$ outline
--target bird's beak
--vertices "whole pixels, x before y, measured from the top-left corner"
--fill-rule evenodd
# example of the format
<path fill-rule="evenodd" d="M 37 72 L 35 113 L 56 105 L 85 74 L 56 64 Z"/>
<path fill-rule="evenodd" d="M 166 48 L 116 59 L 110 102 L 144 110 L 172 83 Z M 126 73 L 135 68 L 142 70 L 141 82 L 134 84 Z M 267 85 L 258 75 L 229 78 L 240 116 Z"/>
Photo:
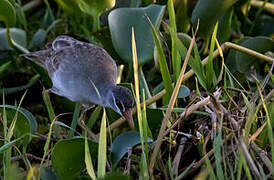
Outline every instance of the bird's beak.
<path fill-rule="evenodd" d="M 133 110 L 130 109 L 126 110 L 123 114 L 123 115 L 128 122 L 131 129 L 134 130 L 135 130 L 135 127 L 132 115 L 132 111 Z"/>

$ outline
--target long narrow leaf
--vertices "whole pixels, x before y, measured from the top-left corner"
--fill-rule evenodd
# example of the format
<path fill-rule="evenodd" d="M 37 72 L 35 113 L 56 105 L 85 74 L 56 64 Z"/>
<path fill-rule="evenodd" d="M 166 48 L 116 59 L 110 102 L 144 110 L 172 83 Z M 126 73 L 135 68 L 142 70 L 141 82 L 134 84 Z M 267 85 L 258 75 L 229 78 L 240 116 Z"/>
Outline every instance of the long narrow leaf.
<path fill-rule="evenodd" d="M 97 174 L 98 178 L 104 178 L 106 169 L 106 155 L 107 145 L 106 141 L 107 137 L 106 130 L 106 112 L 104 108 L 103 115 L 101 123 L 100 134 L 99 140 L 98 155 L 98 170 Z"/>
<path fill-rule="evenodd" d="M 212 84 L 214 80 L 215 79 L 216 79 L 214 70 L 213 65 L 213 54 L 215 46 L 215 42 L 216 36 L 217 35 L 218 23 L 216 23 L 212 36 L 210 46 L 209 56 L 208 63 L 206 65 L 206 74 L 207 86 L 207 90 L 211 90 L 212 88 Z"/>
<path fill-rule="evenodd" d="M 174 82 L 176 82 L 179 76 L 181 67 L 181 63 L 180 54 L 178 52 L 176 44 L 175 46 L 175 41 L 173 37 L 174 36 L 171 36 L 172 46 L 171 45 L 172 51 L 172 62 L 174 78 Z M 168 9 L 169 15 L 170 29 L 175 33 L 177 33 L 177 30 L 175 18 L 175 14 L 173 2 L 172 0 L 168 0 Z"/>
<path fill-rule="evenodd" d="M 158 54 L 159 60 L 160 69 L 163 80 L 164 85 L 167 92 L 166 95 L 168 98 L 166 99 L 170 99 L 171 95 L 172 95 L 173 89 L 172 82 L 169 70 L 168 69 L 167 63 L 162 46 L 160 42 L 160 40 L 157 33 L 155 28 L 149 19 L 148 17 L 148 20 L 150 24 L 153 36 L 157 50 Z"/>
<path fill-rule="evenodd" d="M 87 137 L 87 133 L 85 133 L 85 160 L 86 168 L 88 173 L 91 178 L 91 179 L 96 180 L 96 177 L 92 163 L 91 156 L 90 157 L 90 153 Z"/>

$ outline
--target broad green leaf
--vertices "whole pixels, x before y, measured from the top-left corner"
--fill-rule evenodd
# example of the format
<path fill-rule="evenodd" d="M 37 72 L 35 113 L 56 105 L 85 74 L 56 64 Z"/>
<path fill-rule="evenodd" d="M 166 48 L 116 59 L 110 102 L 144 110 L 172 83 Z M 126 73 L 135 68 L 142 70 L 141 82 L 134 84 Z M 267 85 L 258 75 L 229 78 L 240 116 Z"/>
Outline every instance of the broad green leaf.
<path fill-rule="evenodd" d="M 27 44 L 26 32 L 24 30 L 15 28 L 10 28 L 11 36 L 13 40 L 14 41 L 21 46 L 25 48 L 26 48 Z M 6 29 L 1 29 L 0 32 L 0 50 L 13 50 L 13 48 L 9 45 L 7 37 Z"/>
<path fill-rule="evenodd" d="M 231 26 L 233 11 L 232 7 L 230 10 L 226 11 L 226 13 L 220 18 L 219 25 L 218 29 L 217 38 L 220 44 L 222 44 L 228 41 L 230 37 L 231 33 Z"/>
<path fill-rule="evenodd" d="M 140 136 L 141 135 L 137 132 L 129 131 L 131 132 L 126 132 L 122 134 L 115 138 L 111 147 L 111 162 L 114 167 L 116 167 L 119 162 L 127 152 L 129 147 L 130 148 L 131 148 L 136 145 L 141 143 Z M 153 142 L 153 141 L 150 137 L 149 139 L 148 137 L 147 142 Z"/>
<path fill-rule="evenodd" d="M 6 23 L 7 28 L 13 27 L 15 25 L 16 21 L 16 13 L 14 8 L 11 3 L 7 0 L 0 0 L 0 21 L 4 21 L 5 25 Z M 1 41 L 0 41 L 1 43 L 3 42 Z"/>
<path fill-rule="evenodd" d="M 44 29 L 39 29 L 33 36 L 30 43 L 29 47 L 30 49 L 34 47 L 37 49 L 42 48 L 43 44 L 44 45 L 47 33 L 46 32 Z"/>
<path fill-rule="evenodd" d="M 115 0 L 77 0 L 77 2 L 81 11 L 94 17 L 97 16 L 98 16 L 103 13 L 103 12 L 108 10 L 114 7 L 115 3 Z"/>
<path fill-rule="evenodd" d="M 246 40 L 239 44 L 240 45 L 250 49 L 254 50 L 259 53 L 264 53 L 268 51 L 273 51 L 274 49 L 274 40 L 270 38 L 262 36 L 256 36 L 258 37 L 254 37 L 246 39 Z M 256 62 L 256 57 L 248 55 L 244 53 L 237 51 L 236 50 L 235 56 L 237 67 L 237 69 L 241 72 L 246 72 L 248 69 L 249 71 L 250 66 Z"/>
<path fill-rule="evenodd" d="M 192 13 L 192 15 L 191 20 L 194 25 L 195 28 L 199 19 L 200 20 L 198 34 L 199 36 L 207 39 L 210 35 L 211 34 L 218 19 L 238 0 L 199 0 L 194 9 Z"/>
<path fill-rule="evenodd" d="M 7 117 L 8 122 L 11 123 L 16 113 L 16 111 L 18 111 L 17 120 L 14 129 L 14 136 L 15 138 L 19 138 L 27 134 L 33 134 L 36 132 L 37 128 L 37 123 L 35 117 L 27 110 L 21 107 L 19 108 L 15 106 L 9 105 L 0 105 L 0 109 L 2 114 L 5 106 Z M 31 136 L 27 136 L 23 138 L 24 143 L 28 143 L 31 139 Z M 0 128 L 2 125 L 1 123 L 0 126 L 1 124 Z"/>
<path fill-rule="evenodd" d="M 151 5 L 143 8 L 119 8 L 114 10 L 110 13 L 108 18 L 109 26 L 111 34 L 112 42 L 116 51 L 123 60 L 128 63 L 132 63 L 131 34 L 131 28 L 134 27 L 137 50 L 138 59 L 138 63 L 142 65 L 143 64 L 153 59 L 154 43 L 152 34 L 151 29 L 146 16 L 146 14 L 157 29 L 158 29 L 164 13 L 165 6 L 155 5 Z"/>
<path fill-rule="evenodd" d="M 40 171 L 40 176 L 41 180 L 58 180 L 56 173 L 54 172 L 52 167 L 42 167 Z"/>
<path fill-rule="evenodd" d="M 187 86 L 181 85 L 180 90 L 179 88 L 178 96 L 176 97 L 180 98 L 184 98 L 188 96 L 189 96 L 190 92 L 190 90 Z"/>
<path fill-rule="evenodd" d="M 76 138 L 65 140 L 61 140 L 55 144 L 55 145 L 52 152 L 52 165 L 60 180 L 72 180 L 76 179 L 85 168 L 85 145 L 84 138 Z M 92 158 L 96 159 L 98 146 L 96 143 L 90 141 L 88 142 L 91 155 Z"/>

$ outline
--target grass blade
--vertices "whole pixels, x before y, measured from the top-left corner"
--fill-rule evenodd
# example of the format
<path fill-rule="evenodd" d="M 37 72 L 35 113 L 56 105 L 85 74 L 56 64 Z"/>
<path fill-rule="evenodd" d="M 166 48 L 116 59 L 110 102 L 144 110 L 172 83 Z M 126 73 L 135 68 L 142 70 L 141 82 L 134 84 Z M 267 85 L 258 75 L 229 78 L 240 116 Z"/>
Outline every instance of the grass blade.
<path fill-rule="evenodd" d="M 149 18 L 147 17 L 150 24 L 153 36 L 157 50 L 158 54 L 159 60 L 160 69 L 163 80 L 164 85 L 167 92 L 166 95 L 166 99 L 168 99 L 169 100 L 172 94 L 173 90 L 172 82 L 169 70 L 168 69 L 167 63 L 164 52 L 157 33 L 155 28 Z"/>
<path fill-rule="evenodd" d="M 88 142 L 87 138 L 87 134 L 85 131 L 85 162 L 87 171 L 92 180 L 96 180 L 96 177 L 92 163 L 91 157 L 90 154 Z"/>
<path fill-rule="evenodd" d="M 209 57 L 208 62 L 206 66 L 206 74 L 207 86 L 207 90 L 209 91 L 214 88 L 212 88 L 212 84 L 214 81 L 214 79 L 216 79 L 214 70 L 213 65 L 213 54 L 215 46 L 215 41 L 217 33 L 218 25 L 218 23 L 216 23 L 213 33 L 211 40 L 210 46 Z"/>
<path fill-rule="evenodd" d="M 178 52 L 177 47 L 175 43 L 175 40 L 172 35 L 171 37 L 171 41 L 172 55 L 172 64 L 173 68 L 174 82 L 176 82 L 179 77 L 180 72 L 181 62 L 180 54 Z M 168 8 L 169 16 L 170 28 L 176 35 L 177 31 L 176 22 L 175 18 L 175 14 L 173 2 L 172 0 L 168 0 Z"/>
<path fill-rule="evenodd" d="M 98 178 L 104 178 L 106 170 L 106 158 L 107 144 L 106 139 L 107 141 L 106 126 L 106 112 L 104 108 L 103 115 L 101 123 L 100 134 L 99 140 L 98 155 L 98 170 L 97 174 Z"/>
<path fill-rule="evenodd" d="M 73 116 L 72 122 L 70 128 L 71 126 L 68 136 L 68 138 L 72 138 L 74 134 L 77 124 L 77 123 L 81 109 L 81 103 L 77 102 L 75 105 Z"/>

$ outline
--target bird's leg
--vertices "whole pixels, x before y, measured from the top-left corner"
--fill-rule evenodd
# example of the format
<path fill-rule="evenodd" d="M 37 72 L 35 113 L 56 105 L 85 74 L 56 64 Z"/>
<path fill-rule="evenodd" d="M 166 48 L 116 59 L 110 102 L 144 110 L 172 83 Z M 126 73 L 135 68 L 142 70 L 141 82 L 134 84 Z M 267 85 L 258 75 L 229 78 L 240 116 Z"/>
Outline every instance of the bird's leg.
<path fill-rule="evenodd" d="M 97 136 L 85 125 L 84 118 L 86 114 L 87 109 L 82 109 L 82 111 L 80 117 L 78 119 L 78 125 L 87 132 L 88 135 L 96 142 L 98 142 L 98 136 Z"/>

